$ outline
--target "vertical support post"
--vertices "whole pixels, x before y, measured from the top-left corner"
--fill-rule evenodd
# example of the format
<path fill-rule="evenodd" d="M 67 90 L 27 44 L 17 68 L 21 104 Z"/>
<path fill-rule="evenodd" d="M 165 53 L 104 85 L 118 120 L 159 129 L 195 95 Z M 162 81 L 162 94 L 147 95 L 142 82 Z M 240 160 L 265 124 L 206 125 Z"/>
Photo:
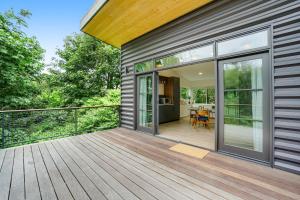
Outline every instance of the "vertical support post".
<path fill-rule="evenodd" d="M 78 116 L 77 109 L 75 109 L 75 134 L 79 133 L 78 132 Z"/>
<path fill-rule="evenodd" d="M 4 148 L 5 140 L 5 128 L 4 130 L 5 124 L 5 118 L 3 117 L 5 117 L 4 113 L 1 113 L 2 123 L 1 122 L 2 126 L 1 124 L 2 128 L 2 134 L 1 132 L 2 136 L 2 142 L 1 140 L 2 144 L 1 147 Z"/>

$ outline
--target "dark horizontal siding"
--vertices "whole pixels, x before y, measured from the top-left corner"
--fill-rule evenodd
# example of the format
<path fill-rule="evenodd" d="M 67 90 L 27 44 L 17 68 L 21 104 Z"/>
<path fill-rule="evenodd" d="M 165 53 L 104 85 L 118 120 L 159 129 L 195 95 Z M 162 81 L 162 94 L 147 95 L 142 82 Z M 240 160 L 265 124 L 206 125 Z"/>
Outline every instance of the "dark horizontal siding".
<path fill-rule="evenodd" d="M 274 139 L 274 163 L 276 167 L 286 169 L 300 174 L 300 11 L 286 16 L 279 20 L 274 22 L 273 54 L 274 56 L 274 96 L 275 102 L 274 107 L 274 124 L 275 128 Z"/>
<path fill-rule="evenodd" d="M 128 128 L 134 128 L 134 93 L 135 89 L 133 64 L 139 62 L 163 56 L 212 42 L 226 37 L 234 32 L 241 32 L 252 30 L 254 26 L 274 25 L 273 40 L 274 46 L 273 50 L 274 62 L 274 140 L 277 145 L 274 144 L 274 162 L 276 167 L 300 172 L 299 167 L 299 151 L 285 148 L 284 145 L 299 145 L 300 119 L 299 117 L 300 107 L 300 93 L 299 89 L 300 83 L 300 56 L 299 52 L 300 40 L 300 29 L 299 25 L 300 17 L 300 0 L 250 0 L 246 1 L 234 0 L 219 0 L 212 3 L 173 21 L 122 46 L 122 58 L 121 62 L 122 66 L 122 122 L 122 126 Z"/>
<path fill-rule="evenodd" d="M 124 74 L 122 74 L 121 80 L 122 78 L 121 85 L 121 126 L 126 128 L 133 129 L 134 127 L 134 77 L 131 72 L 131 74 L 128 75 Z"/>

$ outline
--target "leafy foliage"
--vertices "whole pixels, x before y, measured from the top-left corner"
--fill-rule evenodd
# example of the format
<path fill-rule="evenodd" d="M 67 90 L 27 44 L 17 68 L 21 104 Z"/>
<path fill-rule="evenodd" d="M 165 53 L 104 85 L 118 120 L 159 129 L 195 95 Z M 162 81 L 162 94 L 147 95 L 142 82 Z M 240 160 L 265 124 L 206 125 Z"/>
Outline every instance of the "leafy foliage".
<path fill-rule="evenodd" d="M 43 62 L 43 55 L 44 51 L 35 37 L 29 37 L 22 30 L 27 26 L 26 19 L 32 15 L 28 10 L 22 10 L 17 14 L 10 10 L 4 13 L 0 13 L 0 105 L 0 110 L 13 109 L 38 108 L 45 108 L 79 106 L 120 105 L 120 90 L 118 89 L 120 84 L 119 61 L 119 57 L 120 53 L 118 49 L 112 47 L 85 34 L 76 34 L 66 37 L 63 48 L 57 50 L 58 59 L 54 60 L 46 74 L 42 72 L 46 67 Z M 71 135 L 115 127 L 119 124 L 118 106 L 113 107 L 76 109 L 42 111 L 8 112 L 0 116 L 0 121 L 5 123 L 0 128 L 0 132 L 4 131 L 4 138 L 5 142 L 2 146 L 11 146 Z M 2 135 L 0 133 L 0 143 Z"/>
<path fill-rule="evenodd" d="M 86 99 L 95 96 L 103 96 L 106 89 L 114 89 L 118 88 L 120 83 L 119 64 L 119 50 L 102 42 L 97 40 L 90 36 L 83 34 L 75 34 L 66 38 L 64 42 L 64 48 L 57 51 L 59 58 L 56 62 L 56 65 L 62 68 L 63 72 L 60 77 L 60 82 L 63 83 L 62 87 L 62 92 L 65 100 L 64 105 L 82 105 Z"/>
<path fill-rule="evenodd" d="M 7 108 L 27 108 L 33 106 L 35 103 L 35 96 L 39 93 L 38 80 L 43 65 L 42 60 L 44 51 L 35 37 L 29 37 L 22 31 L 22 27 L 27 27 L 25 19 L 32 14 L 26 10 L 21 10 L 17 16 L 12 9 L 2 14 L 0 12 L 0 42 L 1 46 L 0 51 L 0 86 L 1 84 L 0 93 L 0 108 L 4 109 Z"/>

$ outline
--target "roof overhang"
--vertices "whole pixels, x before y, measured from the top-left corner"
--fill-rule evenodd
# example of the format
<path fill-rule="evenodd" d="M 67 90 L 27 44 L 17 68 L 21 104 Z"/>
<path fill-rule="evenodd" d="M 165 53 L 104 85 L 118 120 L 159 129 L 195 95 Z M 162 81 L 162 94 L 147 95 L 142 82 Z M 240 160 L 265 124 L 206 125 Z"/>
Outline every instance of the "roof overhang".
<path fill-rule="evenodd" d="M 124 44 L 177 18 L 207 4 L 214 0 L 96 0 L 93 6 L 87 14 L 83 18 L 80 25 L 82 31 L 103 41 L 116 47 L 120 47 Z"/>

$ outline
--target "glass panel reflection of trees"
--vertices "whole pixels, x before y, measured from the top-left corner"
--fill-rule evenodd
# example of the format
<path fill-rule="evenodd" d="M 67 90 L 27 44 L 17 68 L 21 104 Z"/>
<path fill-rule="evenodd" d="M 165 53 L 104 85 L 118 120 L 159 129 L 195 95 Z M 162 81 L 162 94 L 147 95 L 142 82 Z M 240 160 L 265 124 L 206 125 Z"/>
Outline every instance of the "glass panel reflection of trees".
<path fill-rule="evenodd" d="M 262 74 L 262 59 L 255 59 L 246 61 L 224 64 L 223 68 L 224 72 L 224 144 L 252 150 L 262 152 L 263 138 L 263 107 L 263 97 Z"/>
<path fill-rule="evenodd" d="M 152 76 L 147 76 L 145 77 L 139 77 L 139 112 L 139 126 L 151 128 L 152 126 Z"/>
<path fill-rule="evenodd" d="M 151 60 L 149 61 L 148 61 L 136 64 L 134 66 L 136 72 L 144 72 L 149 71 L 153 69 L 153 61 Z"/>
<path fill-rule="evenodd" d="M 156 60 L 155 61 L 155 67 L 157 68 L 174 66 L 182 64 L 199 60 L 204 59 L 211 58 L 214 56 L 213 45 L 211 44 L 212 45 L 204 46 L 200 47 L 182 52 L 169 56 Z"/>
<path fill-rule="evenodd" d="M 181 98 L 187 100 L 192 100 L 194 104 L 195 103 L 210 104 L 215 104 L 215 89 L 213 88 L 195 88 L 191 89 L 191 96 L 190 96 L 188 88 L 183 88 L 183 86 L 180 90 Z"/>

